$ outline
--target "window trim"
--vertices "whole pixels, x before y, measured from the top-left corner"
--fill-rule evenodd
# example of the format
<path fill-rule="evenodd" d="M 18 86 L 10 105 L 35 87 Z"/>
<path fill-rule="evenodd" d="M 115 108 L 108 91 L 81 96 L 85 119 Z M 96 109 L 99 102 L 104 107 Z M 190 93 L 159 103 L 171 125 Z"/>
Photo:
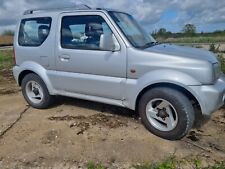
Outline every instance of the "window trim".
<path fill-rule="evenodd" d="M 46 41 L 49 36 L 51 32 L 52 24 L 52 17 L 47 16 L 45 17 L 37 17 L 29 18 L 25 18 L 21 20 L 19 28 L 18 39 L 17 41 L 19 46 L 26 47 L 38 47 L 42 46 L 45 41 Z M 20 40 L 20 35 L 21 27 L 23 22 L 25 23 L 26 21 L 30 21 L 34 20 L 43 19 L 44 18 L 46 18 L 50 19 L 49 27 L 49 31 L 48 35 L 45 39 L 41 44 L 33 45 L 27 45 L 21 44 L 19 38 Z"/>
<path fill-rule="evenodd" d="M 79 50 L 86 51 L 84 50 L 89 51 L 112 51 L 110 50 L 106 50 L 99 48 L 100 49 L 95 48 L 97 49 L 91 48 L 85 48 L 85 49 L 76 47 L 72 48 L 67 48 L 62 46 L 62 27 L 63 19 L 66 17 L 78 17 L 83 16 L 81 17 L 90 16 L 98 16 L 102 18 L 106 23 L 110 29 L 113 35 L 114 33 L 112 29 L 105 18 L 99 14 L 81 14 L 83 15 L 76 14 L 72 14 L 70 15 L 65 15 L 61 16 L 60 25 L 60 33 L 59 37 L 60 41 L 60 47 L 65 50 Z M 120 44 L 118 40 L 115 35 L 114 35 L 116 39 L 116 41 Z"/>

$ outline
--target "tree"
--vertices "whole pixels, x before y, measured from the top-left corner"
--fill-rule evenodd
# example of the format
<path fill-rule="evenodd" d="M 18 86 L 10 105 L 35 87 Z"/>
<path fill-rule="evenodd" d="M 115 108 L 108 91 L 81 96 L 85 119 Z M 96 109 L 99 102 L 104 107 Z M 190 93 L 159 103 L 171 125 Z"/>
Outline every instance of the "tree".
<path fill-rule="evenodd" d="M 196 26 L 193 24 L 187 24 L 183 27 L 182 32 L 188 35 L 192 35 L 196 34 Z"/>
<path fill-rule="evenodd" d="M 15 33 L 11 30 L 5 30 L 2 34 L 2 35 L 7 36 L 13 36 L 14 34 Z"/>
<path fill-rule="evenodd" d="M 157 33 L 159 36 L 162 36 L 166 34 L 167 32 L 168 31 L 164 28 L 160 28 Z"/>

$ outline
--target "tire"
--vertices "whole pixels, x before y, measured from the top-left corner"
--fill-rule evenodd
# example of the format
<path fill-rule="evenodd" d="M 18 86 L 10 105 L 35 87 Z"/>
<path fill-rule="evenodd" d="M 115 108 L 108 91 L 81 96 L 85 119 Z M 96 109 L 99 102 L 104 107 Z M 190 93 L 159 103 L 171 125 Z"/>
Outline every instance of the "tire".
<path fill-rule="evenodd" d="M 143 123 L 148 130 L 154 134 L 162 138 L 169 140 L 178 140 L 184 137 L 192 127 L 194 123 L 195 117 L 194 110 L 192 105 L 189 99 L 182 93 L 174 89 L 165 87 L 157 87 L 159 88 L 154 88 L 146 92 L 141 98 L 138 106 L 138 110 Z"/>
<path fill-rule="evenodd" d="M 49 107 L 53 102 L 53 96 L 50 95 L 46 86 L 42 79 L 37 75 L 33 73 L 30 73 L 23 78 L 21 86 L 22 86 L 22 92 L 24 97 L 28 104 L 34 108 L 41 109 L 45 109 Z"/>

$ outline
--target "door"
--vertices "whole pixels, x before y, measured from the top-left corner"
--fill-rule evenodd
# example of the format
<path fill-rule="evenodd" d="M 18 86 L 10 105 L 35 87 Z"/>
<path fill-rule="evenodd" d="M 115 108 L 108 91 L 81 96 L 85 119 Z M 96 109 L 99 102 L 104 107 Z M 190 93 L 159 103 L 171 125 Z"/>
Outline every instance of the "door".
<path fill-rule="evenodd" d="M 56 53 L 57 81 L 55 78 L 55 84 L 56 89 L 63 91 L 96 96 L 119 100 L 123 100 L 123 89 L 126 76 L 126 49 L 122 41 L 112 25 L 107 19 L 106 15 L 100 12 L 79 12 L 79 15 L 74 14 L 65 14 L 61 15 L 59 20 L 61 21 L 57 35 L 57 40 L 58 38 Z M 114 41 L 120 45 L 120 50 L 116 51 L 108 51 L 100 48 L 100 40 L 102 34 L 114 34 Z"/>

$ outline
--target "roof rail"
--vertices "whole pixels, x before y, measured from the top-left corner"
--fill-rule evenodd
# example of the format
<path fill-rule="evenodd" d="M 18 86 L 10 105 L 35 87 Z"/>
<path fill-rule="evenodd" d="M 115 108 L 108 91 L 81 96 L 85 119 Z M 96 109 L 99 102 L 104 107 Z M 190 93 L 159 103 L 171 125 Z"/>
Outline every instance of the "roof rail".
<path fill-rule="evenodd" d="M 24 15 L 33 14 L 35 12 L 50 11 L 66 10 L 85 10 L 92 9 L 92 8 L 86 5 L 82 4 L 80 5 L 76 5 L 71 7 L 70 5 L 70 7 L 66 7 L 52 8 L 46 8 L 34 9 L 26 10 L 24 13 Z"/>

